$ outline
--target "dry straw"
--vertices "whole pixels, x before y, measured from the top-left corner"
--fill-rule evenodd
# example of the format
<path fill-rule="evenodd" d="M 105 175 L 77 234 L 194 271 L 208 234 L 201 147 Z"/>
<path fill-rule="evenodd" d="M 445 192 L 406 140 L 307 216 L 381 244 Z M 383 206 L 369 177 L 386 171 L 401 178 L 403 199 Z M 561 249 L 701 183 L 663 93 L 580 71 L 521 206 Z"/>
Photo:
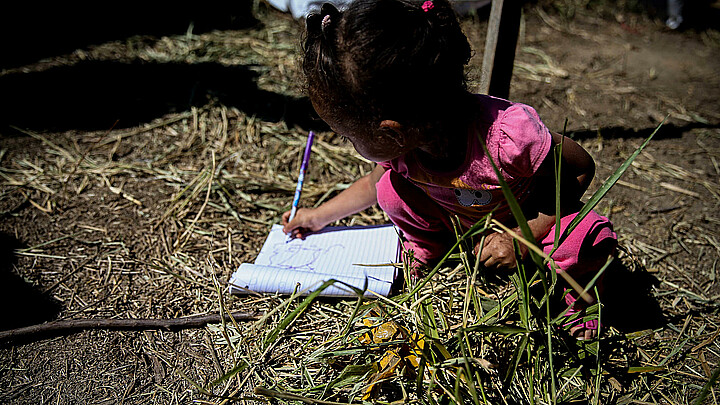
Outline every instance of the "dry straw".
<path fill-rule="evenodd" d="M 656 213 L 666 220 L 675 245 L 667 249 L 645 242 L 625 231 L 619 259 L 633 274 L 657 275 L 660 283 L 654 295 L 669 321 L 666 327 L 626 334 L 609 327 L 599 341 L 581 342 L 569 337 L 553 290 L 558 281 L 544 266 L 541 254 L 506 277 L 487 272 L 475 263 L 467 238 L 497 224 L 490 218 L 470 230 L 457 228 L 458 244 L 424 281 L 389 298 L 345 300 L 264 295 L 228 296 L 225 282 L 240 263 L 253 260 L 269 228 L 289 206 L 306 131 L 280 120 L 264 119 L 211 99 L 204 107 L 167 115 L 141 127 L 87 132 L 45 133 L 16 127 L 24 136 L 4 139 L 0 148 L 0 211 L 4 229 L 29 244 L 15 249 L 16 271 L 63 305 L 58 319 L 163 320 L 214 314 L 223 322 L 180 332 L 90 332 L 3 349 L 7 391 L 0 399 L 19 398 L 32 402 L 67 382 L 58 354 L 82 361 L 81 379 L 110 375 L 117 392 L 98 398 L 91 383 L 74 384 L 73 394 L 78 398 L 112 399 L 117 402 L 214 403 L 273 401 L 288 403 L 360 403 L 363 398 L 380 403 L 605 403 L 681 403 L 703 398 L 713 404 L 718 371 L 716 266 L 710 269 L 713 281 L 701 284 L 683 274 L 692 257 L 720 254 L 716 214 L 708 213 L 704 223 L 684 223 L 682 213 L 699 197 L 720 202 L 720 186 L 706 175 L 663 162 L 633 145 L 617 166 L 636 179 L 610 177 L 607 183 L 639 190 L 666 191 L 676 196 Z M 103 45 L 85 51 L 82 57 L 107 58 L 120 50 L 123 58 L 163 63 L 210 63 L 251 66 L 259 72 L 258 89 L 291 98 L 302 96 L 296 61 L 298 26 L 288 18 L 266 18 L 263 29 L 167 37 L 148 43 L 146 39 Z M 320 204 L 373 168 L 330 132 L 319 132 L 303 197 L 308 204 Z M 539 63 L 520 65 L 520 73 L 549 83 L 567 74 L 543 50 L 524 48 Z M 603 187 L 587 204 L 612 212 L 622 212 Z M 384 214 L 374 207 L 345 223 L 370 224 L 385 222 Z M 538 10 L 539 18 L 553 29 L 594 38 Z M 38 355 L 58 362 L 41 373 L 27 374 Z M 718 160 L 718 150 L 699 142 L 697 151 Z M 234 320 L 225 316 L 237 312 L 261 314 L 253 320 Z M 384 325 L 396 325 L 392 335 L 379 337 Z M 598 316 L 604 307 L 596 304 L 585 315 Z M 77 63 L 81 55 L 72 54 L 63 63 Z M 648 176 L 655 184 L 639 182 Z M 592 290 L 592 284 L 577 287 Z"/>

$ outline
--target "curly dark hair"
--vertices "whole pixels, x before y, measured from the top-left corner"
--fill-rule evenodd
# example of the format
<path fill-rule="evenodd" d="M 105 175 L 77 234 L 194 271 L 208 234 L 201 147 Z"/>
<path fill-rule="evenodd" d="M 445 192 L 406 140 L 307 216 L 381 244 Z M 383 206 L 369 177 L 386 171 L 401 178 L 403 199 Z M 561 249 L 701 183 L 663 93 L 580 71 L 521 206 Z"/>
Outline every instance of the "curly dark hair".
<path fill-rule="evenodd" d="M 310 14 L 306 20 L 307 31 L 304 46 L 303 70 L 306 77 L 310 97 L 359 118 L 373 122 L 382 119 L 393 119 L 409 125 L 422 126 L 439 119 L 452 107 L 454 98 L 467 93 L 464 68 L 471 56 L 471 49 L 448 0 L 353 0 L 344 12 L 327 3 L 322 6 L 319 13 Z"/>

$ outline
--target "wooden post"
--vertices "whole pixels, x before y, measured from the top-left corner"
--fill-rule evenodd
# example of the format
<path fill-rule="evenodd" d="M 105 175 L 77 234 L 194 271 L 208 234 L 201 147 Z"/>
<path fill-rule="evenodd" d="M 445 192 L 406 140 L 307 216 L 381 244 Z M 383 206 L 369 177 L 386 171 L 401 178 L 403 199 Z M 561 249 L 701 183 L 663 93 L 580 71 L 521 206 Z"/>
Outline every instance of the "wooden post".
<path fill-rule="evenodd" d="M 481 93 L 507 99 L 509 97 L 509 93 L 521 16 L 521 0 L 493 0 L 491 10 L 483 60 L 480 88 Z"/>

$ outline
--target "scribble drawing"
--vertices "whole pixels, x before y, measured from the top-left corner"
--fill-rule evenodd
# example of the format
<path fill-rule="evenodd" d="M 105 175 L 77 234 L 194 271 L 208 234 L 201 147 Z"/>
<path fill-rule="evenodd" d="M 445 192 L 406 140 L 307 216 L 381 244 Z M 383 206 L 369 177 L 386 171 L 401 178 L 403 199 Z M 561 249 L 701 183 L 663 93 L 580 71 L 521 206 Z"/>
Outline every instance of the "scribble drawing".
<path fill-rule="evenodd" d="M 336 244 L 325 248 L 311 244 L 294 244 L 278 243 L 273 246 L 273 250 L 268 259 L 269 265 L 274 267 L 288 269 L 306 271 L 315 271 L 315 264 L 322 255 L 332 254 L 336 255 L 339 253 L 332 250 L 344 250 L 345 246 L 341 244 Z"/>

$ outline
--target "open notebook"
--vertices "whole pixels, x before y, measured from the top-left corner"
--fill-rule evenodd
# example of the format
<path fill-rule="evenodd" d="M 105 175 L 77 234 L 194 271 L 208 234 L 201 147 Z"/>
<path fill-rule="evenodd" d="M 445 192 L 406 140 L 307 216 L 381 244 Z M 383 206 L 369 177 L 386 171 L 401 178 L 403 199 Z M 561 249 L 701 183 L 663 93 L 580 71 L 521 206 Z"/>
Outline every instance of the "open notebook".
<path fill-rule="evenodd" d="M 390 291 L 398 269 L 390 264 L 399 260 L 400 245 L 397 233 L 393 225 L 345 227 L 327 227 L 322 230 L 308 235 L 304 240 L 294 239 L 287 241 L 280 225 L 274 225 L 254 264 L 244 263 L 235 271 L 230 280 L 230 293 L 241 294 L 249 291 L 270 293 L 291 294 L 295 291 L 307 290 L 306 295 L 330 279 L 336 279 L 362 290 L 367 279 L 367 289 L 366 296 L 374 296 L 370 291 L 387 296 Z M 355 292 L 341 283 L 335 283 L 321 292 L 322 296 L 354 296 Z"/>

